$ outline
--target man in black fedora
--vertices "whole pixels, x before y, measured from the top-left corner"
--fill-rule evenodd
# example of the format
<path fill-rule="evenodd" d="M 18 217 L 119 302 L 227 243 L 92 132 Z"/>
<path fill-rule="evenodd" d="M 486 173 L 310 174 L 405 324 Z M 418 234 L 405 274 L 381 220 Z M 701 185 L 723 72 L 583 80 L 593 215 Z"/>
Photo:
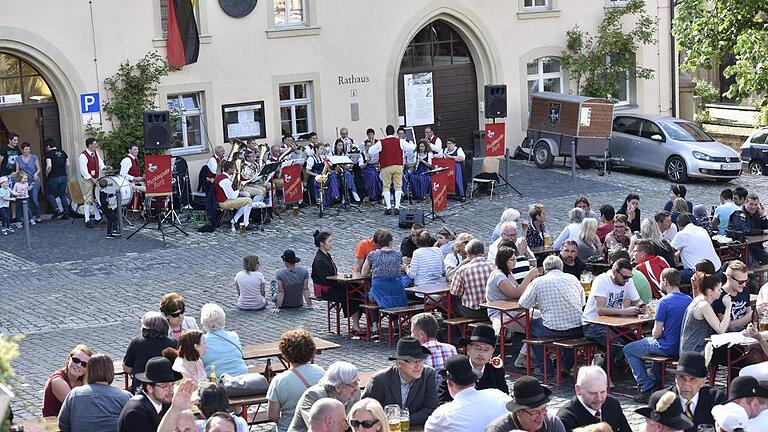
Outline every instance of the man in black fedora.
<path fill-rule="evenodd" d="M 312 302 L 309 284 L 309 271 L 304 267 L 297 264 L 301 261 L 292 249 L 286 249 L 281 256 L 284 266 L 285 267 L 277 271 L 275 278 L 277 284 L 273 299 L 275 306 L 271 311 L 273 313 L 279 313 L 282 308 L 298 308 L 304 305 L 310 309 L 314 309 Z"/>
<path fill-rule="evenodd" d="M 746 430 L 764 431 L 768 431 L 768 386 L 761 384 L 756 378 L 749 376 L 739 376 L 732 381 L 728 391 L 728 402 L 733 402 L 741 406 L 746 412 L 749 418 Z"/>
<path fill-rule="evenodd" d="M 567 431 L 593 424 L 603 422 L 608 423 L 612 428 L 614 432 L 631 432 L 632 430 L 622 410 L 619 400 L 607 392 L 608 386 L 606 373 L 600 366 L 587 366 L 579 368 L 575 386 L 576 395 L 558 410 L 557 415 L 563 423 Z"/>
<path fill-rule="evenodd" d="M 118 432 L 155 432 L 163 416 L 170 406 L 173 396 L 173 383 L 183 378 L 182 374 L 172 369 L 172 364 L 167 358 L 159 356 L 148 359 L 144 372 L 135 374 L 135 379 L 142 383 L 141 394 L 132 397 L 123 408 L 119 417 L 119 423 Z"/>
<path fill-rule="evenodd" d="M 508 395 L 494 388 L 479 390 L 475 387 L 478 377 L 468 357 L 463 355 L 455 355 L 447 359 L 445 367 L 439 372 L 453 400 L 437 408 L 428 419 L 424 429 L 425 432 L 482 432 L 488 424 L 506 413 L 506 405 L 511 399 Z"/>
<path fill-rule="evenodd" d="M 705 384 L 708 373 L 705 362 L 704 355 L 700 353 L 687 351 L 680 354 L 676 371 L 675 385 L 668 389 L 678 395 L 683 413 L 693 422 L 693 426 L 685 430 L 689 432 L 695 432 L 699 424 L 715 424 L 711 411 L 714 406 L 725 403 L 727 395 L 721 390 L 715 389 Z"/>
<path fill-rule="evenodd" d="M 477 326 L 473 331 L 470 338 L 461 337 L 458 341 L 460 347 L 466 347 L 466 354 L 469 359 L 472 368 L 479 378 L 475 387 L 479 390 L 493 388 L 509 394 L 509 389 L 505 377 L 505 373 L 503 363 L 500 358 L 495 359 L 491 361 L 494 353 L 494 349 L 496 342 L 496 336 L 492 327 L 488 326 Z M 440 379 L 440 383 L 438 387 L 438 399 L 439 403 L 445 403 L 453 400 L 449 390 L 445 379 Z"/>
<path fill-rule="evenodd" d="M 551 398 L 551 391 L 539 383 L 536 378 L 529 376 L 523 376 L 515 381 L 513 385 L 513 400 L 507 403 L 506 407 L 509 412 L 498 418 L 486 428 L 484 432 L 508 432 L 512 430 L 521 430 L 527 432 L 565 432 L 565 427 L 559 418 L 547 412 L 547 405 Z"/>
<path fill-rule="evenodd" d="M 362 398 L 369 397 L 375 399 L 383 406 L 394 404 L 409 409 L 411 425 L 423 425 L 437 406 L 436 381 L 434 369 L 423 364 L 423 360 L 430 354 L 429 350 L 423 347 L 419 341 L 412 337 L 403 337 L 398 342 L 395 356 L 388 359 L 396 361 L 392 366 L 378 372 L 372 376 Z"/>
<path fill-rule="evenodd" d="M 666 390 L 659 390 L 652 394 L 649 399 L 647 407 L 642 407 L 635 410 L 636 413 L 646 417 L 646 432 L 678 432 L 693 429 L 693 422 L 683 413 L 683 409 L 679 399 L 673 392 Z"/>

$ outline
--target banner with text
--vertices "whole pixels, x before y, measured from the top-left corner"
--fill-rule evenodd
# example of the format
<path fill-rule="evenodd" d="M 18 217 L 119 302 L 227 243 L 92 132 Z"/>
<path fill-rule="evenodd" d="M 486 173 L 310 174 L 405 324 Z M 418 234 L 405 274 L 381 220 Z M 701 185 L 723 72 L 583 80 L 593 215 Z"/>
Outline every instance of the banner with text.
<path fill-rule="evenodd" d="M 503 156 L 505 151 L 505 124 L 502 123 L 485 124 L 485 141 L 486 147 L 485 156 Z"/>
<path fill-rule="evenodd" d="M 447 186 L 450 181 L 448 175 L 449 170 L 446 170 L 431 176 L 432 197 L 435 213 L 447 209 Z"/>
<path fill-rule="evenodd" d="M 405 106 L 405 116 L 406 126 L 431 125 L 434 123 L 434 104 L 433 81 L 433 76 L 431 72 L 423 72 L 425 73 L 406 74 L 403 76 L 404 82 Z"/>
<path fill-rule="evenodd" d="M 456 184 L 455 176 L 456 174 L 455 160 L 447 157 L 441 158 L 433 158 L 432 161 L 433 169 L 443 167 L 448 169 L 444 173 L 448 178 L 446 188 L 447 186 L 447 193 L 451 194 L 455 194 Z"/>
<path fill-rule="evenodd" d="M 301 201 L 303 197 L 303 191 L 301 179 L 301 171 L 302 165 L 298 164 L 294 164 L 287 167 L 282 168 L 282 177 L 284 184 L 284 195 L 285 203 L 293 203 Z"/>
<path fill-rule="evenodd" d="M 172 194 L 171 155 L 145 155 L 145 167 L 146 189 L 146 194 Z"/>

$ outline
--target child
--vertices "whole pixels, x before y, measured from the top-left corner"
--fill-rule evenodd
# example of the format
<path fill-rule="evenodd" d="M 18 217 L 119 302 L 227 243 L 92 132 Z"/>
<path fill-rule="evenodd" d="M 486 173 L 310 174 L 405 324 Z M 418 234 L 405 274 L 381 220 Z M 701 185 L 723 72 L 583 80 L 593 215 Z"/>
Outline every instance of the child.
<path fill-rule="evenodd" d="M 7 177 L 0 177 L 0 219 L 2 223 L 0 231 L 3 236 L 14 232 L 10 224 L 9 210 L 11 201 L 15 199 L 11 195 L 11 191 L 9 187 L 9 181 Z"/>
<path fill-rule="evenodd" d="M 107 219 L 107 231 L 106 238 L 110 239 L 119 238 L 121 234 L 117 232 L 117 227 L 115 227 L 115 222 L 116 216 L 115 209 L 117 206 L 116 198 L 114 193 L 109 193 L 107 189 L 109 185 L 109 180 L 103 178 L 98 181 L 98 185 L 100 189 L 99 194 L 99 205 L 101 210 Z"/>
<path fill-rule="evenodd" d="M 238 296 L 237 307 L 242 310 L 260 310 L 265 309 L 267 302 L 265 295 L 265 280 L 263 274 L 258 271 L 260 267 L 259 257 L 255 255 L 246 255 L 243 260 L 243 270 L 237 273 L 235 277 L 235 285 Z"/>
<path fill-rule="evenodd" d="M 21 221 L 23 216 L 23 204 L 27 201 L 27 215 L 30 225 L 36 225 L 31 215 L 31 211 L 28 204 L 29 192 L 28 176 L 24 171 L 16 173 L 16 181 L 13 186 L 12 194 L 16 198 L 17 204 L 16 209 L 19 216 L 19 221 L 17 224 L 17 228 L 22 228 L 23 224 Z"/>

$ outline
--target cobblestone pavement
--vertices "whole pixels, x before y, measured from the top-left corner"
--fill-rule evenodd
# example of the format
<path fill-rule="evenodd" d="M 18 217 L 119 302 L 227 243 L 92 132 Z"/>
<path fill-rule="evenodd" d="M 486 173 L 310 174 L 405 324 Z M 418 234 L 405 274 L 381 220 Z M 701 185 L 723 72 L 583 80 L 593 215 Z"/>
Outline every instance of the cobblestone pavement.
<path fill-rule="evenodd" d="M 114 359 L 120 359 L 130 340 L 139 334 L 139 321 L 144 312 L 157 309 L 162 293 L 180 291 L 188 301 L 188 314 L 199 317 L 200 307 L 207 302 L 219 302 L 227 312 L 227 328 L 238 332 L 244 345 L 277 340 L 282 331 L 302 324 L 317 336 L 342 344 L 341 349 L 324 352 L 317 360 L 323 367 L 336 360 L 351 359 L 363 370 L 374 370 L 387 365 L 386 357 L 394 351 L 385 344 L 359 341 L 328 334 L 325 327 L 325 311 L 285 311 L 278 315 L 263 312 L 243 312 L 236 309 L 233 276 L 241 267 L 241 258 L 248 253 L 260 255 L 262 271 L 269 281 L 281 264 L 279 257 L 283 249 L 292 248 L 308 267 L 314 254 L 311 233 L 320 227 L 334 232 L 334 256 L 341 271 L 352 267 L 354 244 L 380 227 L 392 228 L 397 243 L 407 231 L 397 228 L 396 216 L 384 216 L 380 206 L 358 212 L 343 212 L 338 216 L 316 218 L 316 209 L 307 209 L 298 218 L 286 213 L 262 232 L 234 235 L 223 230 L 212 234 L 201 234 L 190 229 L 188 238 L 173 232 L 168 235 L 168 247 L 163 248 L 156 231 L 128 240 L 103 240 L 104 227 L 86 231 L 80 219 L 72 225 L 63 221 L 46 222 L 32 228 L 33 251 L 26 251 L 20 233 L 0 240 L 0 257 L 5 265 L 0 271 L 0 332 L 8 334 L 25 333 L 27 338 L 21 343 L 22 357 L 13 364 L 22 383 L 16 389 L 18 397 L 13 403 L 14 411 L 21 417 L 39 416 L 43 386 L 48 374 L 61 366 L 69 349 L 79 343 L 86 343 L 98 352 L 106 352 Z M 568 169 L 541 170 L 519 161 L 510 161 L 510 181 L 524 193 L 523 198 L 501 186 L 491 202 L 487 196 L 464 203 L 451 201 L 448 210 L 442 213 L 447 225 L 458 231 L 467 231 L 487 240 L 503 209 L 511 205 L 525 214 L 530 203 L 541 202 L 547 206 L 548 228 L 555 236 L 565 224 L 567 212 L 578 195 L 587 195 L 595 209 L 605 202 L 618 207 L 628 192 L 640 193 L 642 216 L 649 217 L 666 202 L 669 183 L 659 176 L 629 171 L 616 172 L 600 178 L 594 171 L 578 170 L 576 181 L 572 183 Z M 713 206 L 724 184 L 711 182 L 696 182 L 689 185 L 689 200 Z M 745 176 L 729 185 L 742 185 L 760 194 L 768 195 L 765 178 Z M 552 408 L 558 407 L 573 395 L 573 380 L 566 380 L 561 388 L 556 389 Z M 636 407 L 629 398 L 621 398 L 627 413 Z M 629 420 L 636 426 L 643 420 L 632 413 Z M 435 231 L 442 222 L 428 224 L 430 230 Z M 428 202 L 413 205 L 428 211 Z"/>

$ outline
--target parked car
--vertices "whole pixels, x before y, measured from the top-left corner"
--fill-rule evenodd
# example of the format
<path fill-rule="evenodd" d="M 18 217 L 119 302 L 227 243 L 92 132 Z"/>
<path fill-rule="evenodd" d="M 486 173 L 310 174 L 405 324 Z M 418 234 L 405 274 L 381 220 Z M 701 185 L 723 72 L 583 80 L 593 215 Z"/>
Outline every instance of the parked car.
<path fill-rule="evenodd" d="M 689 178 L 707 178 L 728 181 L 738 177 L 741 173 L 741 160 L 738 152 L 729 146 L 715 140 L 695 124 L 682 119 L 641 114 L 622 114 L 614 117 L 610 145 L 611 157 L 624 159 L 620 165 L 663 173 L 671 181 L 681 183 L 687 182 Z"/>
<path fill-rule="evenodd" d="M 739 150 L 742 162 L 747 165 L 748 172 L 754 175 L 766 175 L 768 172 L 768 126 L 755 130 L 745 141 L 741 146 Z"/>

